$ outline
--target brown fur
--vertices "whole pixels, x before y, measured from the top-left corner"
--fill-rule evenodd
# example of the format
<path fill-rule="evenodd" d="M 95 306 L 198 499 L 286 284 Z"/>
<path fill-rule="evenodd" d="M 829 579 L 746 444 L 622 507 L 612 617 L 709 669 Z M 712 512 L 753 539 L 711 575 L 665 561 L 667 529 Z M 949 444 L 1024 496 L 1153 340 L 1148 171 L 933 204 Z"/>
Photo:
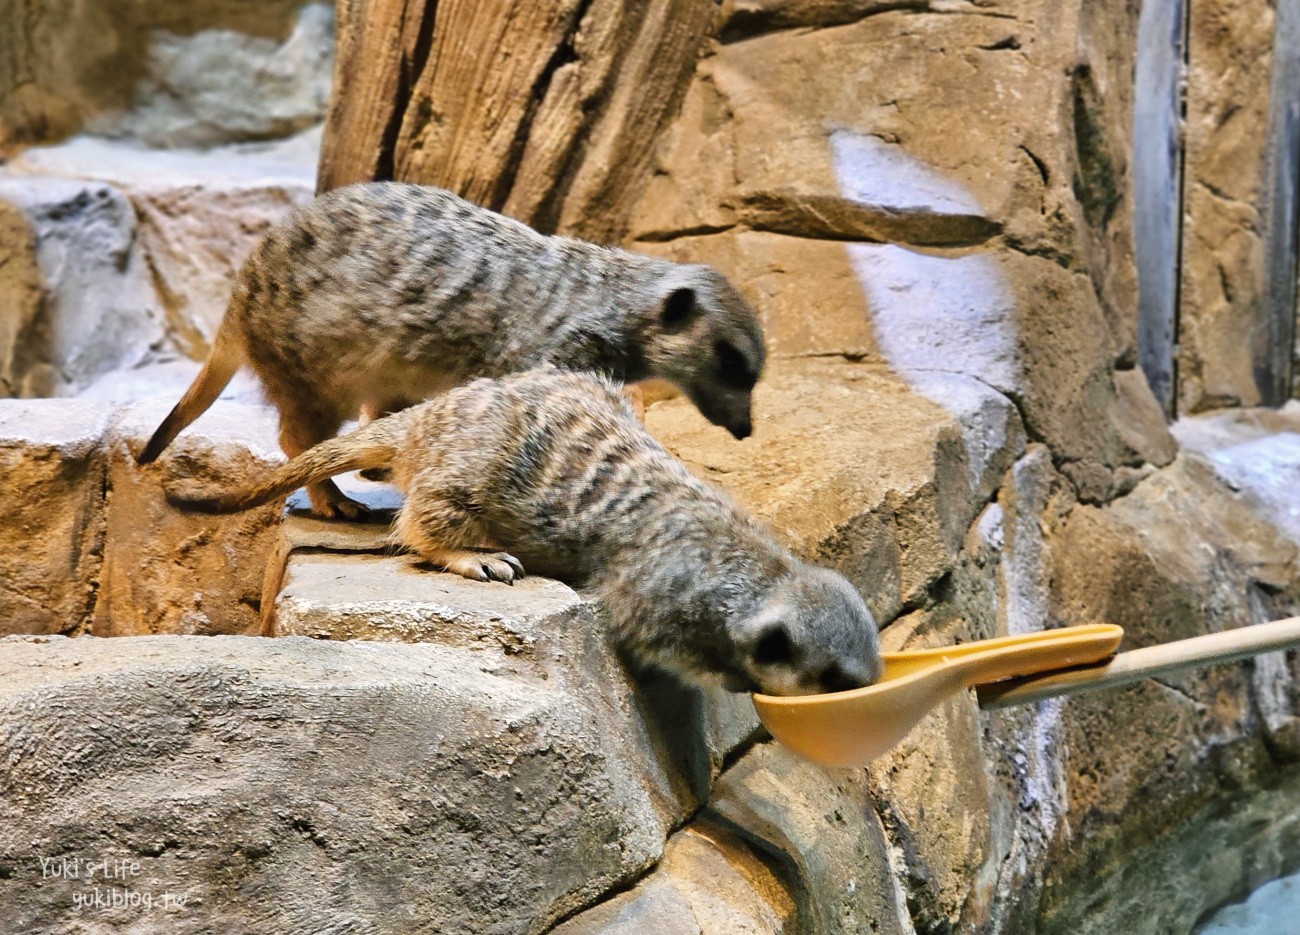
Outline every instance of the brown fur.
<path fill-rule="evenodd" d="M 724 277 L 706 266 L 678 264 L 567 238 L 548 236 L 435 188 L 395 183 L 366 183 L 324 194 L 266 234 L 240 272 L 207 364 L 137 458 L 147 464 L 208 407 L 242 364 L 249 364 L 281 416 L 280 442 L 291 458 L 326 439 L 363 409 L 375 414 L 395 411 L 479 376 L 500 376 L 542 364 L 604 373 L 625 382 L 659 377 L 680 386 L 708 418 L 742 438 L 751 432 L 750 392 L 764 365 L 763 337 L 753 311 Z M 363 509 L 326 480 L 308 486 L 313 506 L 321 514 L 355 516 Z"/>
<path fill-rule="evenodd" d="M 394 528 L 402 544 L 436 566 L 479 580 L 512 582 L 527 570 L 553 575 L 593 591 L 606 609 L 618 640 L 638 661 L 655 662 L 686 676 L 716 675 L 734 690 L 755 688 L 782 695 L 867 685 L 880 673 L 876 627 L 860 596 L 841 575 L 803 563 L 783 548 L 716 489 L 695 478 L 639 425 L 615 384 L 592 376 L 546 368 L 495 380 L 481 379 L 310 449 L 256 483 L 234 490 L 170 489 L 173 503 L 217 512 L 247 509 L 344 471 L 387 466 L 406 498 Z M 504 551 L 479 550 L 485 541 Z"/>

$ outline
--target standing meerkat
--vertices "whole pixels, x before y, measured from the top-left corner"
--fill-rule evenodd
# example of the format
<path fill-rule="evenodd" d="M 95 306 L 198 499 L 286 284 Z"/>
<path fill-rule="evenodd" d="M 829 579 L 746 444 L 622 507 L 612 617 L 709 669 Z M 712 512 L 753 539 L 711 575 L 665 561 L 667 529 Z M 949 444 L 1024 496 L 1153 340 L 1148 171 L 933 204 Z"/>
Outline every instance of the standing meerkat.
<path fill-rule="evenodd" d="M 709 420 L 742 439 L 751 433 L 751 391 L 766 361 L 761 329 L 753 310 L 727 279 L 706 265 L 684 265 L 564 237 L 548 236 L 440 189 L 401 183 L 361 183 L 322 195 L 267 232 L 237 276 L 231 301 L 201 372 L 136 459 L 146 465 L 211 405 L 244 362 L 251 366 L 280 415 L 280 443 L 290 458 L 334 435 L 346 420 L 397 411 L 477 376 L 501 376 L 547 363 L 568 370 L 600 371 L 628 383 L 656 377 L 677 385 Z M 356 517 L 365 510 L 326 479 L 307 488 L 313 509 L 322 515 Z"/>
<path fill-rule="evenodd" d="M 385 466 L 406 497 L 395 523 L 396 538 L 427 562 L 468 578 L 512 583 L 527 567 L 590 590 L 606 608 L 618 643 L 636 660 L 658 665 L 687 678 L 718 677 L 729 690 L 785 695 L 844 690 L 872 683 L 882 671 L 876 624 L 857 591 L 838 573 L 804 563 L 782 547 L 714 487 L 696 478 L 641 427 L 614 383 L 589 375 L 546 368 L 498 379 L 481 379 L 319 445 L 279 467 L 259 483 L 224 491 L 191 485 L 167 491 L 172 503 L 205 511 L 234 512 L 282 497 L 299 486 L 351 470 Z M 486 543 L 502 551 L 477 550 Z"/>

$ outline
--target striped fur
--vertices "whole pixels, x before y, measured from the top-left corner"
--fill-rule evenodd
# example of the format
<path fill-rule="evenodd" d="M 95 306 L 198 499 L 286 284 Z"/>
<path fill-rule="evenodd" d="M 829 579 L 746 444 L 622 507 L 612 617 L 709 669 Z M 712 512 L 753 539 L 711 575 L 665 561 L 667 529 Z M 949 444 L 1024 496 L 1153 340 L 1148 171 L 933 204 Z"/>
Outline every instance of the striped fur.
<path fill-rule="evenodd" d="M 240 272 L 208 365 L 140 453 L 140 464 L 154 460 L 177 434 L 204 412 L 241 364 L 248 363 L 281 413 L 281 444 L 291 457 L 332 436 L 362 409 L 376 413 L 396 411 L 479 376 L 500 376 L 547 363 L 566 369 L 596 371 L 629 383 L 656 376 L 679 386 L 709 419 L 742 438 L 751 431 L 750 390 L 764 368 L 763 339 L 754 311 L 724 277 L 705 265 L 683 265 L 568 238 L 543 236 L 524 225 L 435 188 L 398 183 L 364 183 L 324 194 L 266 234 Z M 354 515 L 359 508 L 327 481 L 309 487 L 314 507 L 323 514 Z"/>
<path fill-rule="evenodd" d="M 637 660 L 661 665 L 688 678 L 717 677 L 734 690 L 756 689 L 787 695 L 869 684 L 880 672 L 876 627 L 860 596 L 841 575 L 802 562 L 782 547 L 715 488 L 695 477 L 641 428 L 615 383 L 547 367 L 499 379 L 480 379 L 311 449 L 253 485 L 233 490 L 169 490 L 172 502 L 202 509 L 241 510 L 283 495 L 296 486 L 362 467 L 386 466 L 406 498 L 395 525 L 398 540 L 430 562 L 474 579 L 512 581 L 526 568 L 590 588 L 606 608 L 617 640 Z M 477 551 L 486 542 L 507 552 Z"/>

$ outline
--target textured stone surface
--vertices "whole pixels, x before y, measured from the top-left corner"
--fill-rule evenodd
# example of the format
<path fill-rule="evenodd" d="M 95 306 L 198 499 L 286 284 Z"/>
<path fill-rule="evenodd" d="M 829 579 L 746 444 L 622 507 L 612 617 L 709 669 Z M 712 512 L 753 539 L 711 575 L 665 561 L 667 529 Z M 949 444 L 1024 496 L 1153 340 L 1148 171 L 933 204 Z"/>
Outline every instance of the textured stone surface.
<path fill-rule="evenodd" d="M 269 556 L 279 541 L 280 509 L 274 505 L 228 517 L 183 513 L 168 507 L 161 493 L 167 478 L 196 472 L 233 478 L 268 467 L 281 457 L 274 446 L 273 419 L 261 408 L 221 400 L 202 420 L 203 433 L 185 433 L 158 464 L 141 470 L 131 458 L 171 405 L 161 397 L 154 402 L 131 405 L 95 400 L 8 400 L 0 402 L 0 451 L 5 477 L 0 496 L 5 521 L 0 530 L 5 545 L 0 563 L 0 632 L 125 634 L 255 632 L 260 625 L 261 589 Z"/>
<path fill-rule="evenodd" d="M 293 639 L 162 637 L 152 639 L 15 641 L 0 643 L 0 735 L 8 752 L 0 826 L 0 926 L 7 931 L 74 931 L 90 911 L 73 904 L 84 883 L 42 879 L 41 857 L 135 862 L 140 873 L 124 883 L 156 900 L 154 907 L 94 911 L 95 922 L 176 932 L 225 931 L 540 932 L 565 912 L 634 877 L 659 855 L 667 828 L 631 763 L 623 723 L 557 664 L 541 670 L 511 671 L 466 648 Z M 163 893 L 187 899 L 184 910 L 160 908 Z"/>
<path fill-rule="evenodd" d="M 1217 474 L 1260 514 L 1268 517 L 1294 542 L 1300 543 L 1300 506 L 1295 496 L 1300 477 L 1300 403 L 1292 402 L 1280 410 L 1242 408 L 1226 410 L 1216 414 L 1181 419 L 1173 428 L 1182 446 L 1208 457 Z"/>
<path fill-rule="evenodd" d="M 138 364 L 163 337 L 164 313 L 151 284 L 148 262 L 139 242 L 139 226 L 130 201 L 119 189 L 100 182 L 0 176 L 0 263 L 5 289 L 0 305 L 0 395 L 29 397 L 70 394 L 111 370 Z"/>
<path fill-rule="evenodd" d="M 627 893 L 620 894 L 553 929 L 555 935 L 640 935 L 651 932 L 664 935 L 780 935 L 796 932 L 797 910 L 793 896 L 771 866 L 737 834 L 713 823 L 697 822 L 668 840 L 662 861 L 653 874 Z"/>
<path fill-rule="evenodd" d="M 827 770 L 802 762 L 775 743 L 756 746 L 720 777 L 707 810 L 738 828 L 751 845 L 777 856 L 778 863 L 789 875 L 799 915 L 798 930 L 819 933 L 870 931 L 893 934 L 913 931 L 896 877 L 891 845 L 873 808 L 873 789 L 864 771 Z"/>
<path fill-rule="evenodd" d="M 93 125 L 99 131 L 128 133 L 159 145 L 202 145 L 282 135 L 321 119 L 329 80 L 329 7 L 318 0 L 273 0 L 263 3 L 228 0 L 193 2 L 150 0 L 125 5 L 108 0 L 54 0 L 39 6 L 13 5 L 3 15 L 4 28 L 0 28 L 0 154 L 7 154 L 16 144 L 53 142 Z"/>
<path fill-rule="evenodd" d="M 55 147 L 31 148 L 5 166 L 6 172 L 22 176 L 53 176 L 88 180 L 92 191 L 112 191 L 130 220 L 128 243 L 142 279 L 135 317 L 143 318 L 144 309 L 152 310 L 151 340 L 194 357 L 202 357 L 229 300 L 233 277 L 259 238 L 295 206 L 312 198 L 317 133 L 312 132 L 272 146 L 227 147 L 205 152 L 155 150 L 82 136 Z M 63 318 L 96 313 L 105 303 L 101 297 L 83 290 L 70 297 L 58 310 Z M 31 181 L 9 185 L 70 185 L 86 183 Z M 110 348 L 125 342 L 99 340 L 94 345 Z M 125 359 L 119 350 L 117 364 L 134 364 L 139 359 Z M 71 228 L 80 226 L 75 215 L 63 222 Z M 165 326 L 165 343 L 159 332 Z"/>
<path fill-rule="evenodd" d="M 971 447 L 948 413 L 884 368 L 831 361 L 776 363 L 756 391 L 755 436 L 739 445 L 688 412 L 685 400 L 671 400 L 653 406 L 646 415 L 649 430 L 705 478 L 719 482 L 799 552 L 836 567 L 861 589 L 877 620 L 890 621 L 905 603 L 917 601 L 951 567 L 966 529 L 985 499 L 984 478 L 1005 469 L 1023 442 L 1014 408 L 996 395 L 985 432 L 973 420 L 966 433 L 977 440 Z"/>
<path fill-rule="evenodd" d="M 260 627 L 260 599 L 266 564 L 277 539 L 281 508 L 275 503 L 229 517 L 180 512 L 167 504 L 162 493 L 170 478 L 198 475 L 234 481 L 282 460 L 275 442 L 275 419 L 266 409 L 221 401 L 202 416 L 202 430 L 183 433 L 156 464 L 141 468 L 132 459 L 171 407 L 168 398 L 158 398 L 129 407 L 107 437 L 109 459 L 106 507 L 106 540 L 100 586 L 90 630 L 99 636 L 159 633 L 253 633 Z"/>
<path fill-rule="evenodd" d="M 270 620 L 264 615 L 264 634 L 343 640 L 350 639 L 440 643 L 476 651 L 493 650 L 506 660 L 535 666 L 556 645 L 569 646 L 576 637 L 600 629 L 600 611 L 567 586 L 531 575 L 513 586 L 477 582 L 428 569 L 408 555 L 363 554 L 382 550 L 376 526 L 322 522 L 291 516 L 282 529 L 289 548 L 284 574 L 274 584 L 276 598 Z M 641 672 L 633 699 L 647 743 L 665 763 L 674 795 L 684 802 L 701 804 L 726 757 L 755 737 L 760 727 L 749 699 L 714 688 L 687 687 L 665 673 Z M 324 536 L 326 526 L 336 527 L 332 535 Z"/>
<path fill-rule="evenodd" d="M 1264 297 L 1261 215 L 1269 118 L 1269 93 L 1275 8 L 1263 0 L 1225 0 L 1211 4 L 1190 4 L 1185 169 L 1179 322 L 1179 413 L 1193 413 L 1217 406 L 1258 404 L 1260 397 L 1254 370 L 1262 338 L 1260 310 Z"/>
<path fill-rule="evenodd" d="M 563 584 L 532 575 L 513 586 L 472 581 L 456 575 L 431 571 L 408 556 L 390 557 L 312 553 L 292 555 L 277 602 L 275 634 L 335 639 L 396 640 L 411 642 L 433 642 L 470 648 L 480 645 L 497 647 L 502 653 L 534 655 L 539 633 L 575 625 L 574 617 L 581 618 L 584 626 L 593 628 L 591 607 Z"/>
<path fill-rule="evenodd" d="M 0 498 L 4 523 L 0 524 L 0 634 L 80 632 L 95 601 L 105 534 L 103 491 L 108 468 L 103 442 L 115 412 L 112 406 L 77 401 L 0 401 Z"/>

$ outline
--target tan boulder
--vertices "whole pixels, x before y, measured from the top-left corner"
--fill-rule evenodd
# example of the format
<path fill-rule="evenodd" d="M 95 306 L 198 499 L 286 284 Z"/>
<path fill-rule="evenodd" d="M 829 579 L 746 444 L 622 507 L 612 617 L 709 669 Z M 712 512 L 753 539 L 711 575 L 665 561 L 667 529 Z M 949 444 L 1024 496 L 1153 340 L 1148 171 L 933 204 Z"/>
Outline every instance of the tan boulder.
<path fill-rule="evenodd" d="M 1275 27 L 1274 6 L 1260 0 L 1232 0 L 1190 7 L 1185 168 L 1179 321 L 1178 412 L 1192 413 L 1223 405 L 1255 405 L 1260 399 L 1255 373 L 1260 305 L 1264 302 L 1262 220 L 1269 120 L 1270 77 Z"/>
<path fill-rule="evenodd" d="M 81 632 L 95 603 L 105 541 L 105 506 L 102 493 L 107 482 L 108 460 L 103 444 L 117 413 L 112 405 L 63 400 L 0 400 L 0 497 L 4 519 L 0 535 L 0 634 Z"/>
<path fill-rule="evenodd" d="M 563 673 L 601 652 L 590 642 L 582 657 L 549 661 L 545 670 L 511 673 L 482 665 L 500 654 L 461 647 L 287 638 L 160 636 L 116 639 L 33 637 L 0 641 L 0 733 L 15 756 L 0 781 L 6 813 L 0 835 L 0 927 L 7 931 L 73 931 L 88 912 L 73 896 L 93 889 L 84 862 L 105 860 L 128 867 L 117 885 L 141 893 L 141 901 L 104 912 L 119 925 L 158 926 L 185 933 L 238 928 L 251 918 L 273 931 L 323 930 L 346 923 L 378 932 L 540 933 L 612 888 L 628 885 L 660 856 L 669 825 L 629 738 L 627 715 Z M 42 877 L 64 855 L 82 860 L 80 876 Z"/>
<path fill-rule="evenodd" d="M 107 435 L 108 466 L 105 505 L 106 540 L 98 593 L 88 631 L 100 636 L 170 633 L 210 634 L 259 632 L 262 584 L 268 559 L 277 540 L 282 508 L 276 503 L 226 517 L 179 511 L 166 503 L 163 488 L 177 478 L 193 477 L 230 482 L 264 470 L 283 459 L 274 441 L 274 417 L 264 408 L 220 401 L 203 416 L 198 431 L 183 433 L 154 465 L 138 467 L 133 458 L 171 407 L 170 399 L 159 397 L 128 407 Z"/>
<path fill-rule="evenodd" d="M 982 488 L 1008 465 L 1022 443 L 1014 408 L 990 392 L 988 419 L 963 431 L 949 413 L 883 368 L 832 361 L 775 362 L 768 377 L 759 384 L 755 404 L 755 435 L 740 444 L 690 411 L 687 401 L 676 399 L 656 404 L 647 413 L 647 428 L 704 478 L 718 482 L 800 554 L 837 568 L 859 587 L 878 620 L 887 622 L 906 604 L 923 600 L 927 589 L 950 569 L 967 528 L 988 493 Z"/>
<path fill-rule="evenodd" d="M 782 935 L 793 930 L 798 920 L 798 908 L 785 883 L 761 856 L 735 832 L 719 824 L 698 820 L 669 839 L 661 862 L 651 875 L 628 892 L 618 894 L 575 916 L 552 931 L 557 935 L 639 935 L 650 932 L 661 935 Z"/>

